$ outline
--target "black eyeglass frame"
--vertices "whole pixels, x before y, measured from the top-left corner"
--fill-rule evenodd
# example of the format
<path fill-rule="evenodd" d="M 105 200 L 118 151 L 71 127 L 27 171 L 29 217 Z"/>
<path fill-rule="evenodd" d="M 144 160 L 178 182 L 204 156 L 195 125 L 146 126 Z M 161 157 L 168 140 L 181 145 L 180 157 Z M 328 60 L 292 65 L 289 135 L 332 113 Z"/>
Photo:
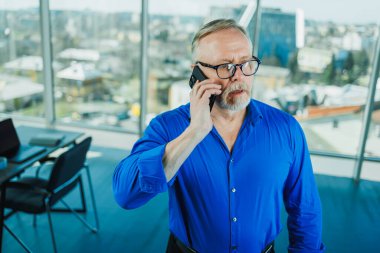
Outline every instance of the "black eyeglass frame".
<path fill-rule="evenodd" d="M 254 56 L 251 57 L 253 58 L 240 64 L 226 63 L 221 64 L 217 65 L 211 65 L 203 62 L 197 61 L 196 60 L 195 64 L 199 64 L 205 67 L 211 68 L 215 70 L 217 74 L 220 79 L 228 79 L 234 76 L 236 72 L 237 67 L 240 67 L 240 69 L 245 76 L 251 76 L 257 73 L 259 67 L 261 63 L 261 61 L 258 57 Z M 220 66 L 224 66 L 222 65 L 232 65 L 234 69 L 233 70 L 232 74 L 228 77 L 220 77 L 217 70 Z M 242 68 L 244 64 L 251 61 L 255 61 L 258 63 L 256 68 L 254 72 L 252 74 L 248 75 L 244 73 Z"/>

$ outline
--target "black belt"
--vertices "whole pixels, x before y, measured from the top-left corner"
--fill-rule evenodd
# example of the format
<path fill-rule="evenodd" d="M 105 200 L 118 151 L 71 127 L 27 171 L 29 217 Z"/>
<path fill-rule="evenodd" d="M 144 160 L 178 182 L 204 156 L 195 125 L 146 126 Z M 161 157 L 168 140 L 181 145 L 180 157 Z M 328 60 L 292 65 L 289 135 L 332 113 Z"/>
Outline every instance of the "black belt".
<path fill-rule="evenodd" d="M 187 246 L 178 239 L 173 235 L 174 240 L 176 244 L 181 251 L 181 253 L 196 253 L 198 252 L 193 249 Z"/>
<path fill-rule="evenodd" d="M 181 253 L 197 253 L 197 251 L 187 246 L 181 241 L 173 235 L 171 234 L 172 235 L 175 242 L 178 247 L 181 251 Z M 262 249 L 262 253 L 274 253 L 274 241 L 273 241 L 265 247 L 263 251 Z"/>
<path fill-rule="evenodd" d="M 274 241 L 273 241 L 269 244 L 268 244 L 262 252 L 263 253 L 275 253 L 274 248 Z"/>

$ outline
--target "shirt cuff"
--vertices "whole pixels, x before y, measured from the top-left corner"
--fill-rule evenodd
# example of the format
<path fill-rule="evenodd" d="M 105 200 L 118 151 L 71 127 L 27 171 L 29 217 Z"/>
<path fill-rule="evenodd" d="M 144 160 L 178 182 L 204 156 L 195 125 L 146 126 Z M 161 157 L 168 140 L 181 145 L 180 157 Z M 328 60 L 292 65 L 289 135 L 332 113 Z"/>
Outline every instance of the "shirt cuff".
<path fill-rule="evenodd" d="M 139 175 L 139 180 L 140 188 L 143 192 L 152 193 L 156 193 L 165 192 L 167 189 L 167 182 L 163 167 L 162 160 L 165 150 L 166 144 L 165 144 L 144 152 L 140 156 L 138 160 L 138 166 L 140 174 Z"/>

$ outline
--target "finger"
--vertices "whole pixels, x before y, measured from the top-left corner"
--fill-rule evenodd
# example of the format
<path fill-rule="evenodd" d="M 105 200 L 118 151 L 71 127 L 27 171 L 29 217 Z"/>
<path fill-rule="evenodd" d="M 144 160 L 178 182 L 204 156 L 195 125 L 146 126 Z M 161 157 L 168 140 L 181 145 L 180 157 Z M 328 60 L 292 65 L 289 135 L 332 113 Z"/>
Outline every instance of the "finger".
<path fill-rule="evenodd" d="M 190 102 L 192 102 L 195 100 L 193 99 L 200 100 L 207 99 L 211 97 L 211 95 L 219 95 L 223 92 L 222 91 L 219 84 L 214 88 L 208 89 L 201 92 L 200 90 L 198 93 L 198 94 L 190 96 Z"/>
<path fill-rule="evenodd" d="M 192 94 L 195 95 L 196 95 L 200 87 L 201 87 L 200 84 L 199 80 L 197 80 L 192 89 Z"/>
<path fill-rule="evenodd" d="M 206 90 L 201 98 L 202 100 L 207 98 L 208 99 L 213 95 L 220 95 L 222 91 L 219 89 L 210 89 Z"/>
<path fill-rule="evenodd" d="M 221 85 L 217 84 L 205 84 L 207 85 L 202 85 L 198 90 L 197 94 L 196 94 L 198 98 L 201 98 L 203 96 L 204 92 L 210 89 L 220 90 L 221 92 Z"/>
<path fill-rule="evenodd" d="M 206 89 L 215 88 L 217 89 L 221 89 L 222 86 L 220 84 L 214 83 L 204 83 L 206 84 L 202 84 L 198 87 L 197 92 L 198 94 L 200 91 L 204 91 Z"/>
<path fill-rule="evenodd" d="M 206 84 L 215 84 L 218 82 L 214 79 L 206 79 L 202 81 L 197 80 L 193 87 L 193 90 L 198 91 L 199 88 Z"/>

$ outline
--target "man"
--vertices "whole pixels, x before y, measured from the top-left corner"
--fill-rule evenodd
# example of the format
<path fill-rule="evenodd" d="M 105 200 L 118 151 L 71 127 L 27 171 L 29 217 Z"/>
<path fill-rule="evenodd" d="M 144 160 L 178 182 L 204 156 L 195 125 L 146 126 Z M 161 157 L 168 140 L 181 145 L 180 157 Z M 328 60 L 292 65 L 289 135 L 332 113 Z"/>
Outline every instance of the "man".
<path fill-rule="evenodd" d="M 160 115 L 153 119 L 140 140 L 135 144 L 129 157 L 120 162 L 115 171 L 113 181 L 114 194 L 118 204 L 127 209 L 138 208 L 159 193 L 169 190 L 170 236 L 167 252 L 199 252 L 203 253 L 244 252 L 254 253 L 265 252 L 274 252 L 273 241 L 281 231 L 280 214 L 283 201 L 288 212 L 289 252 L 324 252 L 324 246 L 321 241 L 321 206 L 313 175 L 310 157 L 304 135 L 300 126 L 293 117 L 281 111 L 250 98 L 253 76 L 257 71 L 260 61 L 252 55 L 252 45 L 243 28 L 237 25 L 234 20 L 214 20 L 203 26 L 195 36 L 192 46 L 194 63 L 192 67 L 198 66 L 208 78 L 195 84 L 190 94 L 190 103 Z M 216 95 L 215 105 L 210 113 L 209 105 L 210 95 Z"/>

